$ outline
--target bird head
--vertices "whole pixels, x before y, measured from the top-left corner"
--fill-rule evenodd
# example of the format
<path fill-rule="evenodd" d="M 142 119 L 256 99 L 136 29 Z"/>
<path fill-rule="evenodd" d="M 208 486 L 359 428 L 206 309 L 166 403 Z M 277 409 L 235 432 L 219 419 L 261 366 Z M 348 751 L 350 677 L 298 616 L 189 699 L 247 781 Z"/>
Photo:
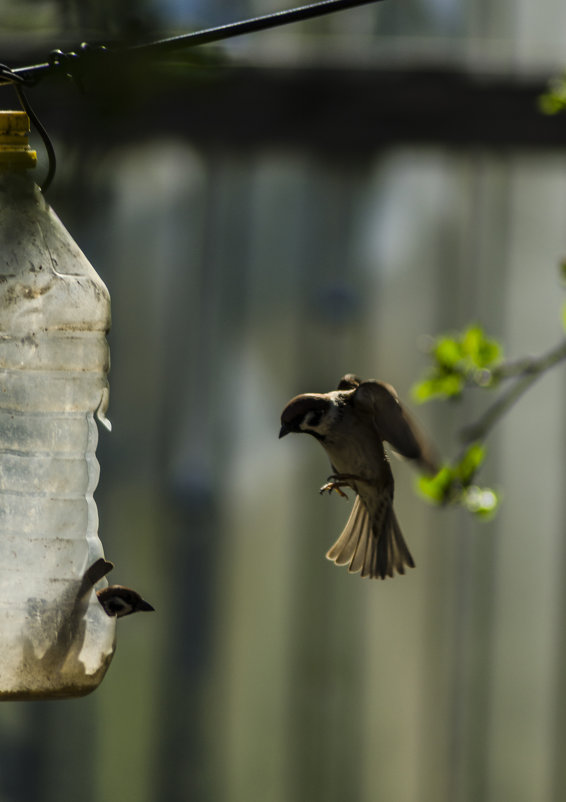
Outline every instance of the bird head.
<path fill-rule="evenodd" d="M 112 585 L 100 590 L 96 592 L 98 599 L 108 616 L 115 616 L 118 618 L 137 612 L 144 611 L 154 611 L 153 606 L 143 599 L 137 592 L 130 588 L 118 585 Z"/>
<path fill-rule="evenodd" d="M 335 404 L 333 404 L 332 393 L 326 394 L 311 393 L 296 396 L 288 402 L 281 415 L 281 428 L 279 434 L 280 438 L 292 432 L 307 433 L 318 439 L 323 439 L 327 433 L 334 417 Z"/>

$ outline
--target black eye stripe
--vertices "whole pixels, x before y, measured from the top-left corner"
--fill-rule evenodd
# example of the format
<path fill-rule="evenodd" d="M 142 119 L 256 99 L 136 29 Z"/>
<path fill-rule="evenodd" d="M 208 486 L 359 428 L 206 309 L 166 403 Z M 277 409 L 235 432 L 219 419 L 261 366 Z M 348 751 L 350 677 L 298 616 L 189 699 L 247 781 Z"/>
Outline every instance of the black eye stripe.
<path fill-rule="evenodd" d="M 312 427 L 316 427 L 320 424 L 322 417 L 322 410 L 318 410 L 316 411 L 312 411 L 306 416 L 307 420 L 305 421 L 307 425 Z"/>

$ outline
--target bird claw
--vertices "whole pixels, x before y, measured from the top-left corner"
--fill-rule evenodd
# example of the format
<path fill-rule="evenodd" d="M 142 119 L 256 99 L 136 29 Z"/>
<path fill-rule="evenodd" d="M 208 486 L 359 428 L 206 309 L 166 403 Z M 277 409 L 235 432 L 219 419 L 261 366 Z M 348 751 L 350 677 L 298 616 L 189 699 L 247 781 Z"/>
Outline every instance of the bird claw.
<path fill-rule="evenodd" d="M 334 489 L 342 498 L 348 499 L 347 494 L 341 490 L 341 487 L 347 485 L 347 482 L 335 481 L 329 481 L 321 487 L 319 492 L 322 494 L 325 492 L 331 493 Z"/>
<path fill-rule="evenodd" d="M 364 482 L 369 484 L 373 484 L 373 480 L 354 474 L 336 473 L 327 477 L 327 483 L 320 488 L 320 493 L 328 492 L 330 494 L 334 489 L 341 497 L 348 499 L 348 496 L 340 488 L 344 486 L 347 486 L 355 490 L 356 489 L 352 482 Z"/>

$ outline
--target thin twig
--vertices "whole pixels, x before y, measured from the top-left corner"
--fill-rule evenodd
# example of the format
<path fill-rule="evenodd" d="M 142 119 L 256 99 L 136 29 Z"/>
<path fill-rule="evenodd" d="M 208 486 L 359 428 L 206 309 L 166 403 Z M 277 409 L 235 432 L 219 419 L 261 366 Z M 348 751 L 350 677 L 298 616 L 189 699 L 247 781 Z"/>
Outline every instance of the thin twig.
<path fill-rule="evenodd" d="M 545 372 L 566 359 L 566 339 L 545 354 L 537 358 L 529 358 L 502 366 L 493 373 L 500 378 L 516 377 L 515 381 L 486 411 L 477 421 L 465 427 L 461 433 L 461 439 L 466 443 L 483 439 L 499 420 L 510 408 Z"/>

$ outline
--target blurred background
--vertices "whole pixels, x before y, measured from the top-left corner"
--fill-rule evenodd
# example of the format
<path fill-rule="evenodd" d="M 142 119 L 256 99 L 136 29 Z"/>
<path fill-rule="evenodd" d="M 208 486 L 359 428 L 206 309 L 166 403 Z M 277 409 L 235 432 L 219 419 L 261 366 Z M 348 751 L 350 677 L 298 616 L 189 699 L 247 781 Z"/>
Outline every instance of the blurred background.
<path fill-rule="evenodd" d="M 377 802 L 559 802 L 566 793 L 566 660 L 564 568 L 565 376 L 560 368 L 545 376 L 492 434 L 482 481 L 502 491 L 501 511 L 485 525 L 459 510 L 435 510 L 416 495 L 410 467 L 395 462 L 397 513 L 418 568 L 386 582 L 362 580 L 323 559 L 348 517 L 351 502 L 316 492 L 330 471 L 325 454 L 310 438 L 277 439 L 281 409 L 298 392 L 330 390 L 345 371 L 389 381 L 410 404 L 410 389 L 427 365 L 423 338 L 476 321 L 503 341 L 507 357 L 541 353 L 563 338 L 558 264 L 566 255 L 566 127 L 563 119 L 542 117 L 536 97 L 565 65 L 566 6 L 560 2 L 388 1 L 181 54 L 166 65 L 137 64 L 122 72 L 86 77 L 82 88 L 63 78 L 43 80 L 28 96 L 54 140 L 60 167 L 47 198 L 109 287 L 113 304 L 110 434 L 100 433 L 101 481 L 96 495 L 105 554 L 116 564 L 111 580 L 136 587 L 157 611 L 118 622 L 118 651 L 100 688 L 86 699 L 0 705 L 0 802 L 101 802 L 111 796 L 121 802 L 287 802 L 291 800 Z M 290 7 L 279 0 L 25 0 L 0 2 L 2 60 L 14 67 L 43 61 L 52 48 L 70 49 L 82 42 L 142 42 Z M 491 398 L 473 393 L 459 404 L 431 403 L 415 412 L 446 458 L 458 453 L 458 430 L 478 416 Z M 39 183 L 47 168 L 41 141 L 36 138 Z M 3 88 L 2 108 L 15 107 L 12 89 Z"/>

